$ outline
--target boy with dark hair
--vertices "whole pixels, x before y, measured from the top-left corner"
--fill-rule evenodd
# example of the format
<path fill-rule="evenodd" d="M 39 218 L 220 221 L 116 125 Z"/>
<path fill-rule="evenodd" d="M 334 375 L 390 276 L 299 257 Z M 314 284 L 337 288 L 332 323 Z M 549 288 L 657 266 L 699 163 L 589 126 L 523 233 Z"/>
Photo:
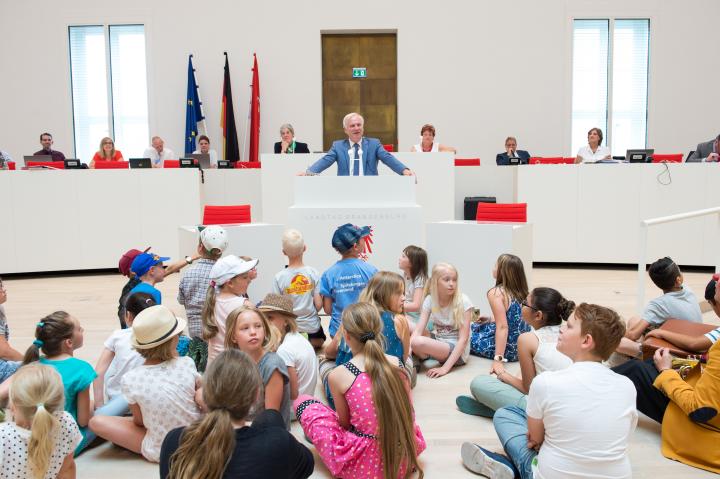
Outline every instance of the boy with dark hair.
<path fill-rule="evenodd" d="M 527 400 L 527 411 L 515 406 L 502 408 L 495 413 L 493 423 L 507 455 L 496 454 L 472 443 L 463 443 L 462 458 L 466 467 L 474 472 L 488 477 L 513 479 L 518 472 L 522 479 L 568 477 L 599 478 L 631 478 L 632 472 L 627 453 L 629 439 L 637 423 L 638 414 L 635 407 L 636 393 L 631 381 L 607 368 L 602 364 L 617 347 L 625 332 L 625 326 L 616 311 L 600 306 L 583 303 L 577 307 L 573 314 L 561 328 L 557 349 L 572 359 L 573 363 L 569 368 L 557 371 L 548 371 L 536 376 L 531 385 Z"/>
<path fill-rule="evenodd" d="M 663 291 L 663 295 L 650 301 L 640 317 L 633 317 L 628 320 L 626 333 L 618 348 L 618 353 L 632 357 L 638 357 L 641 353 L 641 345 L 639 341 L 646 332 L 658 328 L 668 319 L 680 319 L 698 323 L 702 323 L 702 315 L 697 298 L 689 288 L 683 284 L 684 278 L 677 264 L 669 257 L 664 257 L 651 264 L 648 270 L 648 274 L 655 285 Z"/>

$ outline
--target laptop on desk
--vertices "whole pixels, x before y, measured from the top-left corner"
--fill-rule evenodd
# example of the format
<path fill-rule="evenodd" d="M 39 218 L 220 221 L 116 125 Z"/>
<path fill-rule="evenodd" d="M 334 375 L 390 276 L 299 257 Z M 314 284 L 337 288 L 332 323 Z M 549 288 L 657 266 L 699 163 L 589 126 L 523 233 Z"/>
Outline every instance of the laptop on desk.
<path fill-rule="evenodd" d="M 149 158 L 129 158 L 129 165 L 131 169 L 143 169 L 152 168 L 151 159 Z"/>
<path fill-rule="evenodd" d="M 211 167 L 210 155 L 209 154 L 205 154 L 199 153 L 201 154 L 190 154 L 189 157 L 195 159 L 197 163 L 201 169 L 210 169 Z"/>
<path fill-rule="evenodd" d="M 650 161 L 652 156 L 654 153 L 654 149 L 635 149 L 631 150 L 627 150 L 626 156 L 626 160 L 630 163 L 645 163 Z"/>
<path fill-rule="evenodd" d="M 28 163 L 29 162 L 52 162 L 52 156 L 50 155 L 27 155 L 23 157 L 25 165 L 26 167 Z"/>

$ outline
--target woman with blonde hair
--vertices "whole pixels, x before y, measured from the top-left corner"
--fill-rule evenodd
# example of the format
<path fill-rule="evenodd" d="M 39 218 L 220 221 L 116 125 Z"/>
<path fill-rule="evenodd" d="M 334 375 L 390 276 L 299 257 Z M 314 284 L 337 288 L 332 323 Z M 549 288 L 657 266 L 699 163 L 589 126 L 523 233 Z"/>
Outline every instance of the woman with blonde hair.
<path fill-rule="evenodd" d="M 95 168 L 96 161 L 124 161 L 123 155 L 120 151 L 115 149 L 114 142 L 111 137 L 104 137 L 100 143 L 99 149 L 93 157 L 88 168 Z"/>
<path fill-rule="evenodd" d="M 414 354 L 420 357 L 429 377 L 436 378 L 447 374 L 453 367 L 465 364 L 470 354 L 470 325 L 473 306 L 469 299 L 458 287 L 458 273 L 455 267 L 447 263 L 438 263 L 433 267 L 427 288 L 427 294 L 422 306 L 420 319 L 412 334 L 411 345 Z M 433 323 L 431 332 L 425 331 L 429 320 Z"/>
<path fill-rule="evenodd" d="M 409 388 L 401 361 L 395 356 L 386 355 L 383 351 L 380 315 L 376 307 L 367 303 L 356 303 L 346 308 L 342 315 L 342 333 L 353 354 L 352 359 L 330 373 L 329 383 L 335 399 L 337 412 L 309 396 L 302 395 L 292 404 L 304 432 L 316 447 L 317 452 L 334 477 L 353 478 L 409 478 L 417 471 L 422 479 L 423 473 L 417 457 L 427 446 L 419 428 L 415 423 Z"/>
<path fill-rule="evenodd" d="M 531 330 L 530 326 L 522 318 L 522 304 L 528 296 L 528 287 L 523 264 L 520 258 L 511 254 L 501 254 L 498 258 L 492 272 L 496 281 L 495 286 L 488 291 L 487 297 L 492 313 L 492 319 L 481 323 L 473 323 L 470 345 L 472 354 L 495 360 L 489 373 L 499 375 L 505 374 L 504 363 L 518 360 L 518 339 L 520 335 Z"/>
<path fill-rule="evenodd" d="M 34 363 L 20 368 L 14 375 L 10 390 L 10 408 L 14 421 L 0 424 L 0 477 L 28 477 L 34 479 L 75 477 L 74 449 L 82 442 L 82 436 L 75 421 L 71 415 L 63 410 L 65 399 L 63 384 L 59 374 L 49 366 Z"/>
<path fill-rule="evenodd" d="M 268 409 L 257 415 L 249 427 L 246 422 L 262 386 L 260 375 L 252 359 L 240 350 L 226 349 L 209 367 L 203 378 L 202 395 L 208 411 L 202 419 L 185 428 L 174 429 L 168 433 L 162 445 L 160 460 L 160 478 L 189 479 L 199 478 L 218 479 L 225 477 L 275 477 L 305 479 L 313 472 L 314 462 L 312 453 L 285 430 L 282 417 L 276 410 Z"/>

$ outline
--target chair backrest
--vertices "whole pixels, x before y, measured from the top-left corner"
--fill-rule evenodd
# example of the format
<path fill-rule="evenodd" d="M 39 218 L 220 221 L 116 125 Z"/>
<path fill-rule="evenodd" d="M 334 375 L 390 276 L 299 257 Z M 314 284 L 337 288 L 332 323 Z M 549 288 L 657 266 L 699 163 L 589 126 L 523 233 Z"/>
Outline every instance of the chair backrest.
<path fill-rule="evenodd" d="M 390 152 L 394 152 L 394 144 L 384 144 L 383 146 L 386 151 Z"/>
<path fill-rule="evenodd" d="M 566 159 L 562 157 L 531 157 L 529 160 L 529 164 L 566 164 Z"/>
<path fill-rule="evenodd" d="M 652 157 L 652 162 L 655 163 L 667 162 L 670 163 L 681 163 L 683 160 L 683 156 L 682 152 L 677 154 L 654 154 Z"/>
<path fill-rule="evenodd" d="M 238 169 L 260 169 L 261 167 L 261 162 L 252 162 L 248 161 L 244 162 L 239 161 L 235 163 L 235 168 Z"/>
<path fill-rule="evenodd" d="M 455 166 L 480 166 L 480 158 L 456 158 L 454 161 Z"/>
<path fill-rule="evenodd" d="M 95 163 L 95 169 L 129 169 L 129 162 L 125 161 L 101 161 L 97 160 Z"/>
<path fill-rule="evenodd" d="M 508 204 L 486 203 L 480 202 L 477 206 L 476 221 L 499 222 L 504 222 L 523 223 L 527 222 L 527 203 L 514 203 Z"/>
<path fill-rule="evenodd" d="M 228 224 L 251 223 L 251 205 L 205 205 L 203 217 L 203 225 L 219 225 Z"/>
<path fill-rule="evenodd" d="M 564 158 L 563 159 L 563 163 L 566 164 L 575 164 L 576 158 L 574 157 L 566 157 Z"/>
<path fill-rule="evenodd" d="M 35 167 L 44 166 L 56 169 L 65 169 L 65 165 L 64 161 L 37 162 L 35 161 L 26 161 L 26 167 Z"/>
<path fill-rule="evenodd" d="M 16 170 L 16 163 L 13 161 L 9 161 L 5 164 L 7 164 L 8 169 L 13 171 Z"/>
<path fill-rule="evenodd" d="M 179 160 L 164 160 L 163 163 L 163 168 L 179 168 Z"/>

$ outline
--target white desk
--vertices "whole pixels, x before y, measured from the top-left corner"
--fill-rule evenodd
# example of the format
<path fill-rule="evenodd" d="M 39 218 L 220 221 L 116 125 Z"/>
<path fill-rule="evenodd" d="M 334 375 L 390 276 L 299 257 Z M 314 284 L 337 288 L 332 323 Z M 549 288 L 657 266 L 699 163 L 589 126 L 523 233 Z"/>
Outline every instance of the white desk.
<path fill-rule="evenodd" d="M 446 262 L 452 264 L 458 269 L 459 281 L 459 289 L 469 297 L 475 306 L 480 309 L 482 315 L 492 316 L 486 296 L 487 291 L 495 285 L 495 281 L 492 277 L 492 270 L 500 254 L 509 253 L 519 256 L 523 263 L 528 283 L 532 286 L 533 240 L 533 224 L 493 223 L 480 223 L 472 221 L 446 221 L 426 224 L 426 245 L 430 267 L 437 262 Z"/>
<path fill-rule="evenodd" d="M 0 203 L 3 207 L 2 230 L 0 237 L 0 273 L 8 273 L 116 268 L 121 255 L 128 249 L 152 246 L 154 252 L 175 258 L 195 250 L 178 252 L 177 229 L 178 224 L 197 224 L 200 220 L 200 184 L 196 170 L 183 169 L 165 170 L 148 169 L 144 170 L 120 170 L 14 171 L 0 173 Z"/>

